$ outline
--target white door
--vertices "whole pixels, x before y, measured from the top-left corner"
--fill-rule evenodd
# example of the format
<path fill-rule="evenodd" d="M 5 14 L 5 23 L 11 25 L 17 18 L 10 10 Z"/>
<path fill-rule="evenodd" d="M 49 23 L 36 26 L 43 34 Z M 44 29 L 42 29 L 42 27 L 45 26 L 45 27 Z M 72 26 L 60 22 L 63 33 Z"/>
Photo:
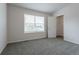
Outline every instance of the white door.
<path fill-rule="evenodd" d="M 51 16 L 49 17 L 48 18 L 48 38 L 52 38 L 56 37 L 56 18 L 52 16 Z"/>

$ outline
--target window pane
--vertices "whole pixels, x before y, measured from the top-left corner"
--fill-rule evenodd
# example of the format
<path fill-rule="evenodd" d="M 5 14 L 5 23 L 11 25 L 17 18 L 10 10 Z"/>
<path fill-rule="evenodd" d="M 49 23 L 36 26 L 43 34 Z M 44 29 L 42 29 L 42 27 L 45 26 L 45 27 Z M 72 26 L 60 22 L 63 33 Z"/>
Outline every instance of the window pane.
<path fill-rule="evenodd" d="M 36 31 L 40 32 L 38 31 L 44 31 L 44 17 L 38 16 L 35 17 L 36 21 L 35 19 L 36 25 Z"/>
<path fill-rule="evenodd" d="M 33 32 L 34 30 L 34 23 L 26 23 L 25 26 L 25 32 Z"/>
<path fill-rule="evenodd" d="M 36 19 L 36 23 L 43 23 L 44 25 L 44 17 L 37 16 L 35 17 Z"/>
<path fill-rule="evenodd" d="M 29 15 L 25 14 L 24 17 L 25 18 L 24 25 L 24 31 L 26 32 L 30 32 L 34 31 L 34 16 L 33 15 Z"/>
<path fill-rule="evenodd" d="M 35 27 L 37 32 L 44 31 L 44 24 L 42 23 L 36 23 L 36 27 Z"/>
<path fill-rule="evenodd" d="M 33 15 L 29 15 L 25 14 L 24 16 L 25 18 L 25 23 L 34 23 L 34 16 Z"/>

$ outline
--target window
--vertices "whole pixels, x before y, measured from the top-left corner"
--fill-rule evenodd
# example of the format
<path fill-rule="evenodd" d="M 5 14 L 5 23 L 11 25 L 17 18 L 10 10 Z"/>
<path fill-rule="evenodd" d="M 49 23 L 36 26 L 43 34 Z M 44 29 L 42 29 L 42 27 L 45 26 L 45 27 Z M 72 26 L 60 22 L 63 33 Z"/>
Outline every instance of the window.
<path fill-rule="evenodd" d="M 38 32 L 44 32 L 44 17 L 39 16 L 29 15 L 25 14 L 24 17 L 24 31 L 25 33 Z"/>

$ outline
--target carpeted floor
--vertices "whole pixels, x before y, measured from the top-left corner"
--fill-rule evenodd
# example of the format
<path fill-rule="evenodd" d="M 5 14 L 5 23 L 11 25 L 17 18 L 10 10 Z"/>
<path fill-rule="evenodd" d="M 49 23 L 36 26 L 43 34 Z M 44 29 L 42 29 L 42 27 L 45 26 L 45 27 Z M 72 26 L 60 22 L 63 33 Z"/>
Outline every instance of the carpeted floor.
<path fill-rule="evenodd" d="M 79 45 L 75 44 L 65 41 L 62 40 L 64 39 L 58 38 L 54 39 L 50 38 L 52 39 L 40 39 L 36 40 L 28 41 L 21 42 L 8 44 L 7 46 L 2 53 L 2 55 L 79 55 Z"/>

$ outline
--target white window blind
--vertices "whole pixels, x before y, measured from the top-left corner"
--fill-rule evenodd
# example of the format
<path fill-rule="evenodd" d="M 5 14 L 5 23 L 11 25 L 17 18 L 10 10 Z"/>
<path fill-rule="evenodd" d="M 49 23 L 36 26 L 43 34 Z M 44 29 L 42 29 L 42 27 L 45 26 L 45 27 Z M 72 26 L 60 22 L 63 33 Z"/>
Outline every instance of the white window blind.
<path fill-rule="evenodd" d="M 44 32 L 44 17 L 31 15 L 25 14 L 24 17 L 24 31 L 25 33 L 38 32 Z"/>

